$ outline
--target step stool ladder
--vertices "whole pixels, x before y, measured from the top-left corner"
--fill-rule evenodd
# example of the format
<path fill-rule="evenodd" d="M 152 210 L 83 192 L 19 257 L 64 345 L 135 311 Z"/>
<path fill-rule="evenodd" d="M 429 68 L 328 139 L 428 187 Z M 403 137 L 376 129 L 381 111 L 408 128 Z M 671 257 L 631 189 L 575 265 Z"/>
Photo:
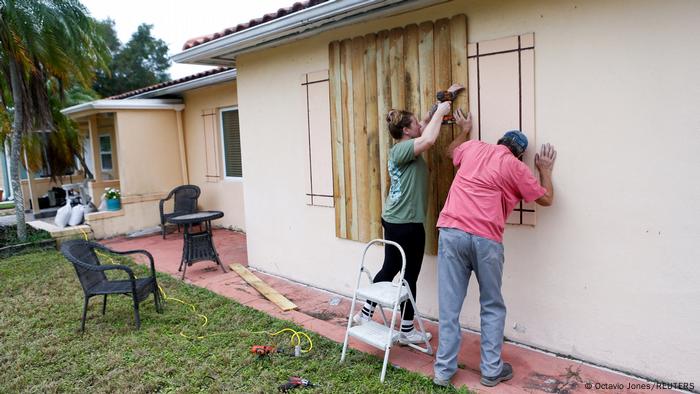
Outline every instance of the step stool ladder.
<path fill-rule="evenodd" d="M 400 330 L 394 329 L 399 312 L 400 306 L 403 302 L 408 300 L 413 306 L 420 331 L 425 339 L 425 348 L 414 344 L 408 344 L 408 346 L 425 353 L 432 355 L 434 350 L 427 339 L 425 329 L 409 286 L 404 278 L 406 266 L 406 256 L 400 245 L 395 242 L 381 239 L 376 239 L 367 243 L 364 249 L 356 286 L 353 297 L 340 362 L 344 362 L 350 335 L 385 352 L 380 381 L 384 382 L 391 347 L 399 340 Z M 397 279 L 399 283 L 389 282 L 372 283 L 374 278 L 365 266 L 365 259 L 368 249 L 375 244 L 382 244 L 386 247 L 395 247 L 399 249 L 402 259 L 402 267 Z M 353 317 L 355 313 L 355 306 L 358 299 L 377 303 L 384 325 L 371 320 L 358 325 L 353 325 Z M 383 307 L 392 308 L 391 324 L 388 324 Z M 369 286 L 360 287 L 363 271 L 367 276 L 370 282 Z"/>

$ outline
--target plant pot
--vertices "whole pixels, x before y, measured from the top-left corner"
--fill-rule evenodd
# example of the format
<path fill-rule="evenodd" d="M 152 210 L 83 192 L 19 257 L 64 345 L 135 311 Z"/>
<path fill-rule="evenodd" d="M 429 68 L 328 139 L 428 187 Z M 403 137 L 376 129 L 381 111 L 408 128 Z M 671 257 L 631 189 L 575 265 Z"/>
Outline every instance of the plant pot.
<path fill-rule="evenodd" d="M 107 199 L 106 202 L 107 210 L 110 211 L 117 211 L 121 209 L 121 203 L 120 199 Z"/>

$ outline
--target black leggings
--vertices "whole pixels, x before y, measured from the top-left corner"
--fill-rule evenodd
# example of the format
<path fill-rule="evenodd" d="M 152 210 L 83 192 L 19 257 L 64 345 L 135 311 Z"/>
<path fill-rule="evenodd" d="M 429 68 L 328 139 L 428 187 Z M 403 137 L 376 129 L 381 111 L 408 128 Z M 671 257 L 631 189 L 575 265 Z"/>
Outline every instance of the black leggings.
<path fill-rule="evenodd" d="M 425 243 L 425 232 L 423 224 L 419 223 L 393 224 L 382 219 L 382 223 L 384 230 L 384 238 L 397 243 L 403 248 L 406 258 L 406 269 L 404 277 L 408 284 L 415 300 L 417 296 L 416 289 L 417 280 L 421 269 Z M 384 262 L 382 268 L 374 278 L 374 282 L 392 281 L 395 275 L 400 272 L 402 264 L 401 254 L 397 248 L 391 245 L 386 245 Z M 414 311 L 413 307 L 409 301 L 403 303 L 402 308 L 404 315 L 404 320 L 413 320 L 414 316 Z"/>

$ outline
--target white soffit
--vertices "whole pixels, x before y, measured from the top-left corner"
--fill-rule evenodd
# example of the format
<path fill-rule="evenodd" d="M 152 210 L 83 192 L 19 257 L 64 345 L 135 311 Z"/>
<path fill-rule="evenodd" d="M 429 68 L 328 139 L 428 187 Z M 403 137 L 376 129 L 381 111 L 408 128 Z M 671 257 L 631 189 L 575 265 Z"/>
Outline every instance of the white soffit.
<path fill-rule="evenodd" d="M 448 1 L 450 0 L 336 0 L 305 9 L 243 30 L 208 42 L 197 45 L 173 56 L 172 60 L 179 63 L 188 63 L 193 64 L 235 66 L 236 55 L 261 49 L 280 45 L 302 39 L 321 32 L 352 24 L 409 11 Z"/>
<path fill-rule="evenodd" d="M 113 112 L 119 110 L 169 110 L 180 111 L 186 108 L 180 99 L 129 99 L 115 100 L 103 99 L 81 104 L 63 109 L 60 112 L 72 118 L 81 117 L 101 112 Z"/>

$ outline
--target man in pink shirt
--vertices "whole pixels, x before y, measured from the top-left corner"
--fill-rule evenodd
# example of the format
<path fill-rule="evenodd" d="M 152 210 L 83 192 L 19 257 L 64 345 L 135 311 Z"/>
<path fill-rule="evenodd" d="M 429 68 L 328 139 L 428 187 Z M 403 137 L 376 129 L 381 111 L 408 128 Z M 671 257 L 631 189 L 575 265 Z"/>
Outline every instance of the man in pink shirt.
<path fill-rule="evenodd" d="M 476 140 L 467 141 L 471 126 L 471 116 L 464 117 L 459 110 L 455 112 L 456 123 L 464 130 L 450 145 L 447 153 L 458 169 L 437 223 L 440 229 L 438 259 L 439 307 L 439 345 L 436 357 L 434 383 L 446 387 L 456 371 L 461 338 L 459 318 L 471 273 L 475 273 L 480 288 L 481 320 L 481 383 L 486 386 L 494 386 L 513 377 L 512 366 L 501 359 L 506 308 L 501 292 L 501 287 L 504 261 L 502 239 L 506 219 L 520 200 L 534 201 L 540 205 L 549 206 L 553 200 L 552 171 L 557 152 L 548 144 L 544 144 L 534 160 L 540 174 L 540 183 L 520 159 L 527 148 L 527 136 L 516 130 L 507 132 L 495 145 Z"/>

